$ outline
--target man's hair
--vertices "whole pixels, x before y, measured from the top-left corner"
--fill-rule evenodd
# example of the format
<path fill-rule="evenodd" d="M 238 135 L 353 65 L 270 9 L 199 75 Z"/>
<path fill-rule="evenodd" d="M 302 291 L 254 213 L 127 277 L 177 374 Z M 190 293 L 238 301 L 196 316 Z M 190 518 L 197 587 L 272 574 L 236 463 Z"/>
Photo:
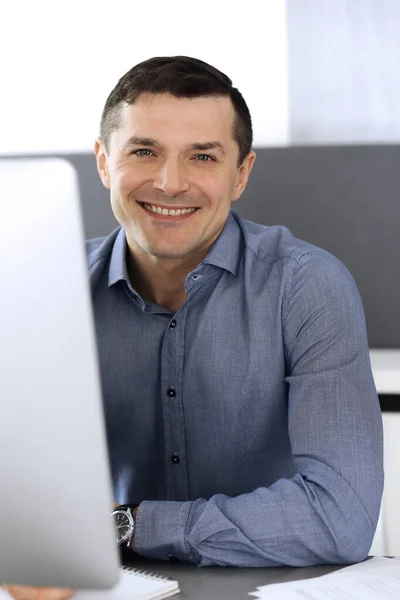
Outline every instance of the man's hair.
<path fill-rule="evenodd" d="M 191 98 L 212 96 L 219 97 L 229 97 L 234 107 L 235 115 L 232 134 L 239 147 L 239 166 L 251 150 L 253 138 L 251 116 L 245 100 L 237 88 L 232 87 L 232 81 L 223 73 L 214 67 L 198 59 L 182 56 L 156 57 L 137 64 L 122 77 L 110 94 L 106 102 L 102 113 L 100 129 L 100 135 L 107 151 L 109 147 L 109 142 L 112 132 L 121 126 L 121 103 L 133 104 L 141 94 L 169 94 L 177 98 Z"/>

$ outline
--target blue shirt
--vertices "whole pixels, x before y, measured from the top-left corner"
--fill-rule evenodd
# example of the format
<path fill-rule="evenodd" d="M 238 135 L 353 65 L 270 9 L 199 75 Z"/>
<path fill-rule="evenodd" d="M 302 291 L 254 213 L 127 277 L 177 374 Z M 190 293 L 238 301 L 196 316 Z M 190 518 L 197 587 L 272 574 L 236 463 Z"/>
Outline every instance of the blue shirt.
<path fill-rule="evenodd" d="M 367 557 L 378 519 L 383 484 L 382 421 L 371 369 L 363 308 L 355 283 L 344 265 L 329 253 L 297 239 L 284 226 L 267 227 L 243 220 L 232 211 L 221 234 L 203 261 L 186 277 L 185 286 L 188 298 L 175 314 L 164 307 L 142 300 L 129 279 L 126 264 L 127 247 L 124 229 L 119 228 L 107 237 L 88 241 L 87 248 L 115 502 L 141 503 L 136 517 L 135 548 L 142 556 L 165 559 L 173 557 L 202 565 L 270 566 L 357 562 Z"/>

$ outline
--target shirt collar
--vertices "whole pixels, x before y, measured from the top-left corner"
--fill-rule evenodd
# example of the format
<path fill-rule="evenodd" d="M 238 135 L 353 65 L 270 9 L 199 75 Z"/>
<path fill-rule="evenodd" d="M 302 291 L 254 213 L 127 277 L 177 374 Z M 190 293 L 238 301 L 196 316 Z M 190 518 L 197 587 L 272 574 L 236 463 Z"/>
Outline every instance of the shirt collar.
<path fill-rule="evenodd" d="M 202 264 L 210 264 L 226 270 L 236 275 L 237 268 L 241 250 L 241 235 L 239 227 L 234 216 L 235 212 L 231 211 L 221 233 L 201 263 Z M 124 280 L 128 283 L 130 283 L 126 262 L 127 244 L 124 228 L 121 228 L 116 238 L 111 254 L 108 278 L 108 287 L 114 285 L 117 281 Z"/>
<path fill-rule="evenodd" d="M 228 218 L 221 233 L 212 246 L 205 258 L 203 259 L 202 264 L 211 264 L 226 270 L 236 275 L 238 263 L 242 248 L 240 228 L 236 220 L 234 211 L 230 211 Z"/>
<path fill-rule="evenodd" d="M 124 280 L 128 283 L 130 282 L 127 269 L 126 259 L 127 243 L 125 233 L 125 231 L 122 226 L 115 240 L 111 255 L 109 268 L 108 281 L 108 286 L 110 287 L 120 280 Z"/>

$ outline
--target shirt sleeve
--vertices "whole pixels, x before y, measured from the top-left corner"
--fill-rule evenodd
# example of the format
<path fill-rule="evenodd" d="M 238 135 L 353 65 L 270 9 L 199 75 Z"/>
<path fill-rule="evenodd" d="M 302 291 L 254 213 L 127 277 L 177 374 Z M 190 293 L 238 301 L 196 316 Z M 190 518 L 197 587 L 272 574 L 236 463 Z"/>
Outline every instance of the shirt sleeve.
<path fill-rule="evenodd" d="M 381 413 L 371 370 L 364 314 L 360 297 L 353 279 L 343 264 L 328 253 L 316 250 L 292 258 L 290 275 L 282 308 L 282 322 L 286 360 L 286 382 L 288 390 L 288 426 L 296 475 L 289 479 L 279 479 L 267 488 L 261 488 L 233 498 L 218 493 L 208 500 L 202 499 L 191 502 L 143 502 L 138 509 L 135 539 L 136 551 L 143 556 L 168 560 L 172 557 L 204 566 L 214 565 L 251 566 L 302 566 L 329 563 L 347 564 L 363 560 L 368 554 L 378 520 L 383 487 L 383 441 Z"/>

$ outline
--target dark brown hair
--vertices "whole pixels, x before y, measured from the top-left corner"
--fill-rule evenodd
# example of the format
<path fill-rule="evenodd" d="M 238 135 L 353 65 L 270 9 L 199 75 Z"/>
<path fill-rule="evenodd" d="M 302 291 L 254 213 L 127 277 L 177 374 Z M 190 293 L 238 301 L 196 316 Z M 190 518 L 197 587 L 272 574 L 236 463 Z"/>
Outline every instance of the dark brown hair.
<path fill-rule="evenodd" d="M 214 67 L 198 59 L 183 56 L 155 57 L 138 64 L 126 73 L 118 82 L 106 101 L 101 118 L 100 135 L 108 152 L 109 140 L 113 131 L 119 128 L 121 124 L 120 113 L 120 106 L 124 101 L 132 105 L 142 93 L 158 94 L 167 93 L 179 98 L 191 98 L 209 96 L 224 96 L 230 98 L 235 111 L 235 116 L 232 135 L 239 148 L 239 166 L 251 150 L 253 138 L 251 116 L 245 101 L 238 89 L 232 86 L 232 81 L 223 73 Z"/>

